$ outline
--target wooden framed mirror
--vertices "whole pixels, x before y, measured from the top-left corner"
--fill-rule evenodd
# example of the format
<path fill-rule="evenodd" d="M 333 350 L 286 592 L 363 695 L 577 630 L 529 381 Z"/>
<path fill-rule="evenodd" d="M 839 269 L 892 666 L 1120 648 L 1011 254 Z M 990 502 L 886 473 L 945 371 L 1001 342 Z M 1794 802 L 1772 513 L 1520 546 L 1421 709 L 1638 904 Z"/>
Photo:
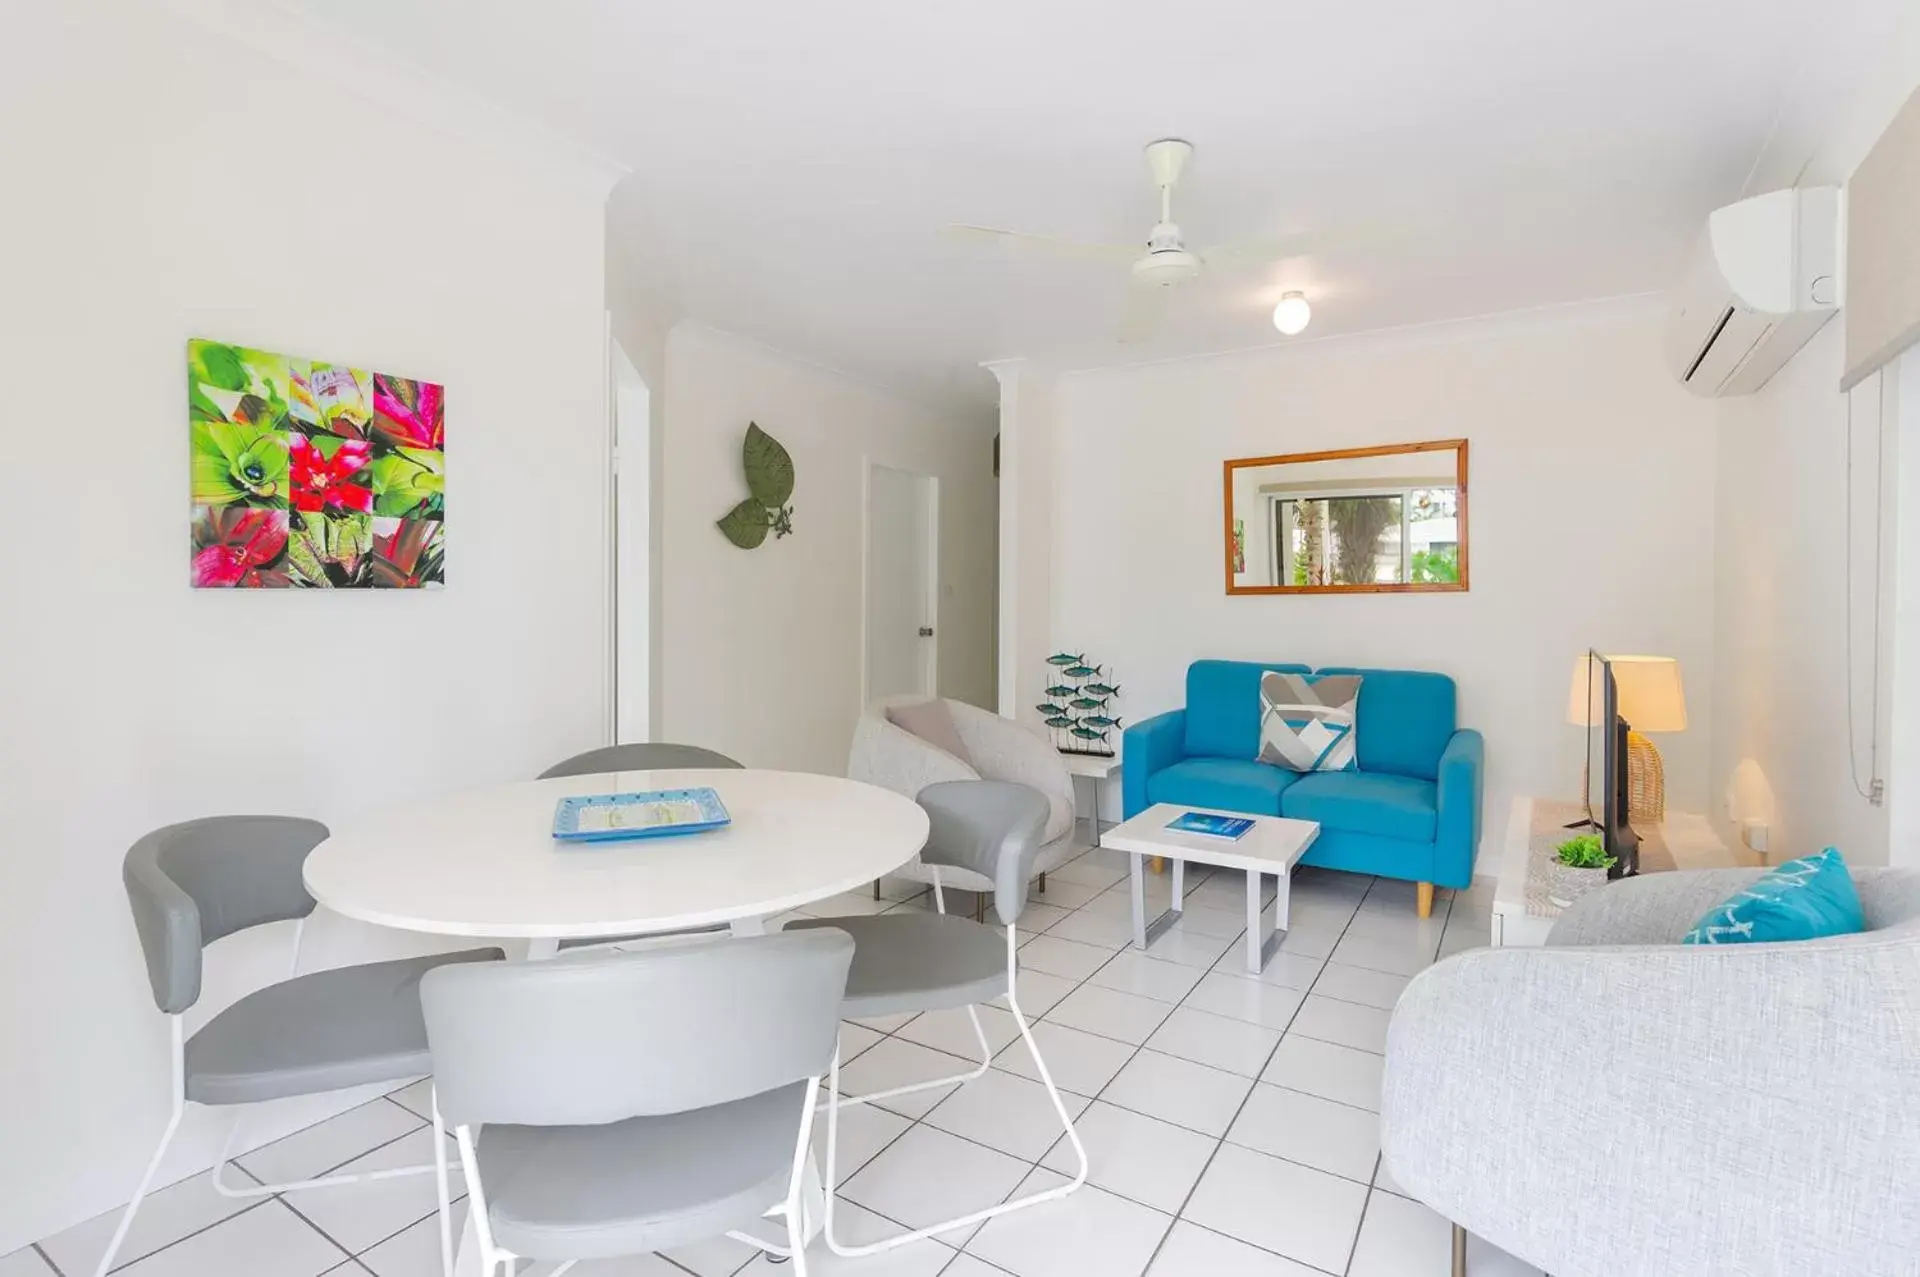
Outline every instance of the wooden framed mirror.
<path fill-rule="evenodd" d="M 1224 462 L 1225 572 L 1227 594 L 1425 593 L 1467 591 L 1469 584 L 1468 535 L 1468 440 L 1456 439 L 1231 460 Z"/>

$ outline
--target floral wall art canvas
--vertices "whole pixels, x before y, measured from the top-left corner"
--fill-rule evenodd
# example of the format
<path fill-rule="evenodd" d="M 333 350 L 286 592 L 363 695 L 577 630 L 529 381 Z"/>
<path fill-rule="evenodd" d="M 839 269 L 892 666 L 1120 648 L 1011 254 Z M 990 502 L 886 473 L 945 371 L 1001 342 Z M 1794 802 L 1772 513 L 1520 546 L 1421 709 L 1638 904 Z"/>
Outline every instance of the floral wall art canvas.
<path fill-rule="evenodd" d="M 444 390 L 438 384 L 196 338 L 188 343 L 188 397 L 191 464 L 191 580 L 195 588 L 424 588 L 444 585 Z"/>

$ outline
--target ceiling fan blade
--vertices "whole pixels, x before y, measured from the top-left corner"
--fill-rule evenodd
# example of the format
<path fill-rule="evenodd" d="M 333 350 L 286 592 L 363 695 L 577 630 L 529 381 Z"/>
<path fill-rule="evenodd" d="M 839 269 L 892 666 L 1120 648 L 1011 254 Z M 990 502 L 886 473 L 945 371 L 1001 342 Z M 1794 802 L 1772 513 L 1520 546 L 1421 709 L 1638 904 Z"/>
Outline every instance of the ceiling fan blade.
<path fill-rule="evenodd" d="M 1132 344 L 1147 340 L 1156 332 L 1164 316 L 1172 287 L 1156 284 L 1136 285 L 1128 287 L 1117 338 L 1121 343 Z"/>
<path fill-rule="evenodd" d="M 998 228 L 953 223 L 942 230 L 943 236 L 962 242 L 1008 245 L 1040 252 L 1058 257 L 1086 260 L 1127 263 L 1139 257 L 1145 249 L 1140 247 L 1090 243 Z"/>

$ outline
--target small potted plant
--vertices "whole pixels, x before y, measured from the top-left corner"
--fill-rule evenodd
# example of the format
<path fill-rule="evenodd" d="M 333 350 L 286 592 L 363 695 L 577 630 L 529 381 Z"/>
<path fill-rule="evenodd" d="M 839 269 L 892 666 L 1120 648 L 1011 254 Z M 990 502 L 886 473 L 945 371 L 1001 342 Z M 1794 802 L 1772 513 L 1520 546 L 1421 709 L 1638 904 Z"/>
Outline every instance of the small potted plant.
<path fill-rule="evenodd" d="M 1547 865 L 1547 895 L 1551 903 L 1562 908 L 1568 907 L 1581 896 L 1605 884 L 1609 870 L 1616 864 L 1616 858 L 1607 854 L 1602 839 L 1593 833 L 1572 837 L 1557 846 L 1553 859 Z"/>

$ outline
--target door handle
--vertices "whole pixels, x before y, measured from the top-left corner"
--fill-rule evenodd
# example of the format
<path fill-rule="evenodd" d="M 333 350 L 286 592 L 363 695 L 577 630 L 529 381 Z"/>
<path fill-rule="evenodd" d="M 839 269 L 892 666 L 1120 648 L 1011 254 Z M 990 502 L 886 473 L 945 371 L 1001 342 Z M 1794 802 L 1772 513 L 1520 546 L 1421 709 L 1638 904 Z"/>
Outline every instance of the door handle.
<path fill-rule="evenodd" d="M 932 637 L 934 634 L 934 629 L 929 626 L 921 626 L 918 631 L 919 637 Z"/>

